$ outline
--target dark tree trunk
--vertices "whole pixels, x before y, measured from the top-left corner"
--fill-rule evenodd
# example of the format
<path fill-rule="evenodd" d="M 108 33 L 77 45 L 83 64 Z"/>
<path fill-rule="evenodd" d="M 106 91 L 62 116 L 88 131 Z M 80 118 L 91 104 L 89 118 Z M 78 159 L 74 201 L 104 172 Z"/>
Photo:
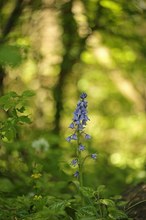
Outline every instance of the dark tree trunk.
<path fill-rule="evenodd" d="M 63 5 L 61 12 L 62 12 L 61 17 L 62 26 L 63 30 L 63 37 L 62 35 L 63 41 L 64 52 L 63 59 L 61 65 L 58 81 L 54 89 L 54 97 L 56 104 L 56 111 L 54 125 L 54 132 L 58 135 L 60 131 L 61 125 L 61 113 L 63 109 L 63 89 L 65 84 L 66 78 L 70 73 L 72 69 L 73 66 L 80 57 L 80 55 L 84 48 L 86 38 L 82 38 L 78 35 L 78 31 L 76 22 L 72 11 L 73 1 L 70 1 Z"/>
<path fill-rule="evenodd" d="M 16 0 L 14 8 L 11 13 L 6 22 L 6 23 L 2 29 L 2 34 L 0 40 L 0 45 L 4 43 L 5 42 L 7 37 L 12 30 L 15 26 L 17 22 L 18 19 L 22 13 L 24 0 Z M 0 65 L 0 95 L 3 95 L 4 93 L 4 79 L 6 75 L 5 69 L 4 66 Z M 0 6 L 0 10 L 2 9 L 6 2 L 5 1 L 1 1 Z"/>

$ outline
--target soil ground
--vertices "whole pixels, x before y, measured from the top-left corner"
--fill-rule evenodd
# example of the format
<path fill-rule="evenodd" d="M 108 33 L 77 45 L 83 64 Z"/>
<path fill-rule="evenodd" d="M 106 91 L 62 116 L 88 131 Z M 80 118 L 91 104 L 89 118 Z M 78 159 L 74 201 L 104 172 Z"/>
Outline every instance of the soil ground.
<path fill-rule="evenodd" d="M 128 201 L 128 203 L 126 207 L 127 212 L 128 216 L 134 219 L 135 220 L 146 220 L 146 185 L 145 183 L 141 183 L 136 186 L 129 189 L 123 196 L 126 201 Z"/>

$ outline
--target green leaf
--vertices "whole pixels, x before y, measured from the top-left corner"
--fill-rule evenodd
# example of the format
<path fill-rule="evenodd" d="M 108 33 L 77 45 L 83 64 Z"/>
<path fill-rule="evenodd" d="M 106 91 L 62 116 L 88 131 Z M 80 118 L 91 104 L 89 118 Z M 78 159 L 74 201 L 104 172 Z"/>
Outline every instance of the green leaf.
<path fill-rule="evenodd" d="M 3 107 L 5 111 L 8 111 L 12 106 L 11 102 L 8 101 L 6 104 L 5 103 Z"/>
<path fill-rule="evenodd" d="M 86 187 L 80 187 L 80 190 L 82 194 L 86 197 L 93 197 L 94 191 L 92 188 Z"/>
<path fill-rule="evenodd" d="M 16 92 L 12 91 L 7 94 L 6 95 L 10 97 L 14 97 L 13 98 L 19 97 L 19 96 Z"/>
<path fill-rule="evenodd" d="M 24 97 L 31 97 L 35 95 L 35 92 L 32 90 L 27 90 L 23 92 L 22 95 Z"/>
<path fill-rule="evenodd" d="M 2 105 L 6 104 L 9 99 L 9 97 L 5 95 L 5 96 L 0 97 L 0 105 Z"/>
<path fill-rule="evenodd" d="M 109 213 L 109 217 L 114 220 L 127 219 L 128 219 L 128 216 L 125 214 L 127 213 L 125 213 L 121 210 L 119 210 L 115 208 L 116 209 L 112 208 L 108 208 Z"/>
<path fill-rule="evenodd" d="M 16 109 L 14 107 L 11 112 L 13 119 L 17 119 L 18 118 Z"/>
<path fill-rule="evenodd" d="M 11 108 L 16 106 L 17 102 L 17 99 L 13 99 L 16 98 L 20 97 L 16 94 L 18 93 L 11 91 L 13 92 L 10 92 L 5 95 L 1 97 L 0 98 L 0 105 L 3 106 L 4 110 L 6 111 Z"/>
<path fill-rule="evenodd" d="M 5 65 L 10 65 L 14 67 L 20 65 L 22 61 L 22 56 L 20 52 L 20 49 L 18 47 L 10 45 L 1 45 L 0 48 L 0 64 Z"/>
<path fill-rule="evenodd" d="M 23 105 L 21 108 L 17 108 L 17 112 L 18 110 L 21 114 L 22 113 L 25 111 L 25 107 Z"/>
<path fill-rule="evenodd" d="M 66 200 L 59 200 L 61 201 L 57 201 L 53 203 L 51 203 L 53 204 L 49 206 L 49 209 L 55 211 L 56 213 L 64 210 L 66 208 L 64 207 L 70 206 L 70 201 Z"/>
<path fill-rule="evenodd" d="M 94 206 L 88 205 L 89 206 L 85 206 L 79 209 L 77 213 L 78 217 L 80 217 L 87 216 L 85 217 L 90 216 L 95 216 L 95 213 L 96 211 Z"/>
<path fill-rule="evenodd" d="M 114 207 L 115 206 L 115 202 L 113 200 L 107 199 L 100 199 L 99 201 L 100 203 L 105 205 L 108 206 L 113 206 Z"/>
<path fill-rule="evenodd" d="M 16 131 L 14 127 L 11 127 L 11 128 L 5 131 L 5 136 L 4 134 L 5 138 L 6 138 L 10 141 L 14 139 L 16 136 Z"/>
<path fill-rule="evenodd" d="M 30 124 L 31 122 L 30 118 L 27 116 L 20 116 L 19 118 L 18 116 L 19 122 L 21 122 L 25 123 Z"/>

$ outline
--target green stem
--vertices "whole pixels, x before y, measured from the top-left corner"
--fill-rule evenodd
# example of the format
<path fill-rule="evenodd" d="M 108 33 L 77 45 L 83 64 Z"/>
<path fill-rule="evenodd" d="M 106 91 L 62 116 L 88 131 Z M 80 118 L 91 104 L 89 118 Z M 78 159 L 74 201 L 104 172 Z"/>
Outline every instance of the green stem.
<path fill-rule="evenodd" d="M 80 138 L 80 134 L 78 130 L 77 133 L 77 156 L 78 160 L 79 174 L 79 183 L 81 188 L 83 185 L 83 179 L 82 168 L 82 164 L 81 151 L 79 151 Z"/>
<path fill-rule="evenodd" d="M 81 158 L 82 160 L 81 156 L 81 152 L 79 152 L 79 179 L 80 187 L 84 186 L 83 185 L 83 176 L 82 163 Z"/>
<path fill-rule="evenodd" d="M 102 218 L 103 217 L 102 212 L 102 208 L 100 202 L 99 204 L 99 209 L 100 217 Z M 98 192 L 98 201 L 100 198 L 100 196 Z"/>
<path fill-rule="evenodd" d="M 86 159 L 90 157 L 90 155 L 86 155 L 84 159 L 82 160 L 82 164 L 81 164 L 83 168 L 84 162 L 85 164 Z"/>
<path fill-rule="evenodd" d="M 78 161 L 79 175 L 79 186 L 82 187 L 83 187 L 83 172 L 82 167 L 83 169 L 82 162 L 81 151 L 79 151 L 80 137 L 80 133 L 81 132 L 77 131 L 77 155 Z M 82 206 L 84 203 L 84 198 L 82 194 L 81 195 Z"/>

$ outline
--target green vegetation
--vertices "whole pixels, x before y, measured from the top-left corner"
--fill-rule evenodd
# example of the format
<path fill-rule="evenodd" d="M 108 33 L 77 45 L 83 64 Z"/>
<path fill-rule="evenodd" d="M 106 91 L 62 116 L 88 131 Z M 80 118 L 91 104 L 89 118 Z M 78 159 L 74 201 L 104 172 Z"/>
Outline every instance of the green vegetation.
<path fill-rule="evenodd" d="M 127 189 L 146 181 L 146 116 L 146 79 L 145 75 L 146 69 L 145 57 L 146 53 L 145 27 L 146 23 L 146 0 L 133 0 L 129 2 L 122 0 L 39 0 L 32 1 L 25 0 L 0 0 L 0 117 L 0 220 L 57 220 L 61 219 L 72 220 L 126 220 L 133 216 L 130 212 L 135 207 L 145 203 L 145 198 L 128 205 L 123 196 Z M 77 101 L 84 91 L 88 96 L 88 116 L 79 131 L 71 134 L 69 127 L 74 130 L 78 124 L 70 124 Z M 92 138 L 83 143 L 85 134 L 91 134 Z M 84 126 L 87 133 L 81 133 Z M 90 158 L 83 162 L 89 153 Z"/>

